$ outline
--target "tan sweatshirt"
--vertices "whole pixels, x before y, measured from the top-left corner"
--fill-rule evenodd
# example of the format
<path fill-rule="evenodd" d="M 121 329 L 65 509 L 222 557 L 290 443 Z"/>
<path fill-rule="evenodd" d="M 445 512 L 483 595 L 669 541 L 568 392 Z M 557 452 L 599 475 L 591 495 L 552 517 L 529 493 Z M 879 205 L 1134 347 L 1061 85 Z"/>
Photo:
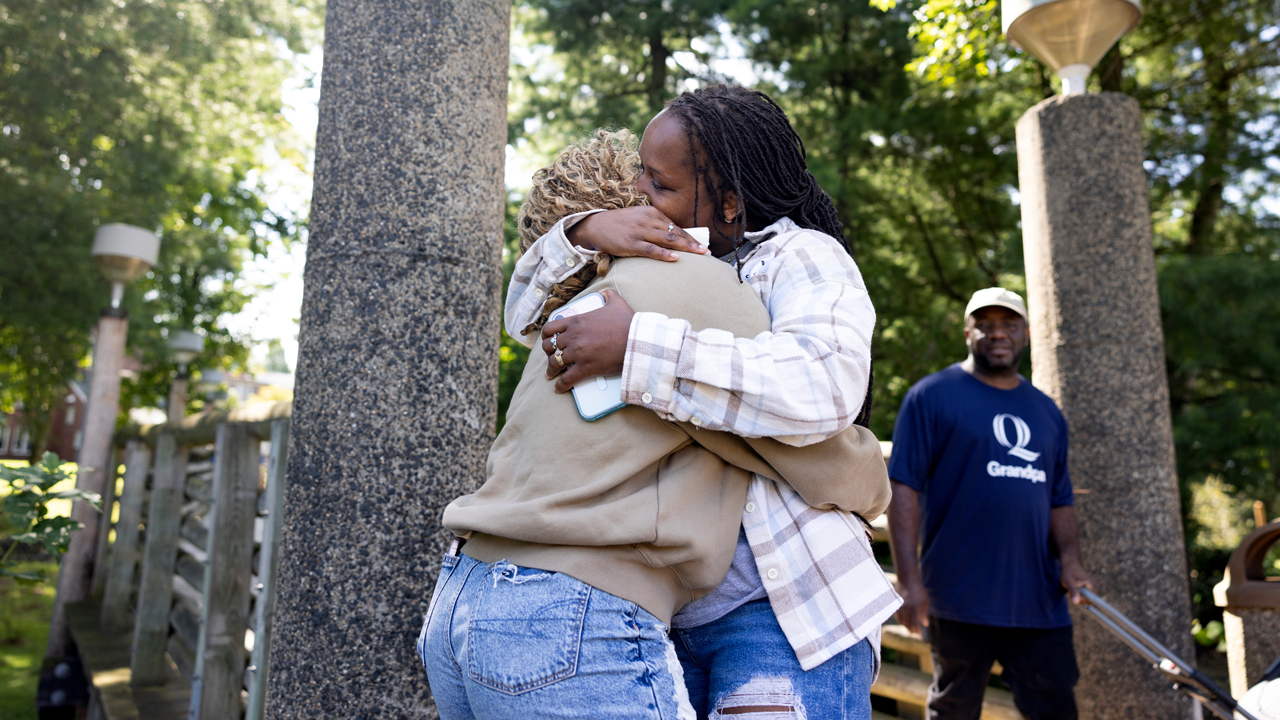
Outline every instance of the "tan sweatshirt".
<path fill-rule="evenodd" d="M 580 418 L 571 394 L 558 395 L 544 376 L 546 357 L 534 351 L 508 408 L 507 421 L 489 454 L 486 483 L 475 493 L 458 498 L 444 512 L 443 525 L 458 534 L 473 533 L 463 552 L 479 561 L 492 562 L 505 558 L 518 565 L 565 573 L 594 587 L 637 603 L 666 623 L 680 606 L 711 591 L 723 578 L 732 560 L 751 471 L 790 484 L 812 506 L 857 512 L 870 521 L 888 507 L 889 481 L 878 443 L 870 432 L 857 426 L 821 443 L 798 449 L 770 439 L 749 439 L 665 421 L 648 409 L 630 405 L 593 423 Z M 746 338 L 771 329 L 768 313 L 750 286 L 739 282 L 733 267 L 710 257 L 684 254 L 676 264 L 640 258 L 619 259 L 589 290 L 614 289 L 637 311 L 655 312 L 688 320 L 695 330 L 715 327 Z"/>

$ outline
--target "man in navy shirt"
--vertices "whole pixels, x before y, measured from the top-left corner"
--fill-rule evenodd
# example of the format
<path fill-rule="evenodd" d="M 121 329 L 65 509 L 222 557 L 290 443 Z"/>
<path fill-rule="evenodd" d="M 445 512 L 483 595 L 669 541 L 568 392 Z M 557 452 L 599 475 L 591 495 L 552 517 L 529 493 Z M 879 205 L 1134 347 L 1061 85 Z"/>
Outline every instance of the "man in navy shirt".
<path fill-rule="evenodd" d="M 926 626 L 935 668 L 927 705 L 930 720 L 977 720 L 993 661 L 999 659 L 1019 710 L 1030 720 L 1076 719 L 1077 715 L 1073 689 L 1078 677 L 1065 590 L 1073 602 L 1080 602 L 1079 587 L 1095 588 L 1079 559 L 1072 490 L 1067 464 L 1068 436 L 1065 420 L 1053 401 L 1017 373 L 1028 339 L 1026 308 L 1020 296 L 999 287 L 977 291 L 966 309 L 965 334 L 969 357 L 918 382 L 906 395 L 895 426 L 889 471 L 893 492 L 889 515 L 891 543 L 899 590 L 905 601 L 897 617 L 911 631 Z"/>

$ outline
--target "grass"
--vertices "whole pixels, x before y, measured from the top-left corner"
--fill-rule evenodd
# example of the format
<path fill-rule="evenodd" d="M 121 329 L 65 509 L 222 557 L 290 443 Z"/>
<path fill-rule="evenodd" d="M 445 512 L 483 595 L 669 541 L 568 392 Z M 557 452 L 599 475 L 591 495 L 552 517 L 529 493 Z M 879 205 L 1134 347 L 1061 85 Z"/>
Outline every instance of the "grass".
<path fill-rule="evenodd" d="M 20 586 L 10 578 L 0 578 L 0 718 L 7 720 L 36 720 L 35 699 L 39 674 L 44 653 L 55 594 L 55 584 L 52 580 L 37 586 Z M 43 569 L 50 578 L 56 577 L 57 567 L 54 563 L 28 562 L 17 567 L 21 572 Z"/>

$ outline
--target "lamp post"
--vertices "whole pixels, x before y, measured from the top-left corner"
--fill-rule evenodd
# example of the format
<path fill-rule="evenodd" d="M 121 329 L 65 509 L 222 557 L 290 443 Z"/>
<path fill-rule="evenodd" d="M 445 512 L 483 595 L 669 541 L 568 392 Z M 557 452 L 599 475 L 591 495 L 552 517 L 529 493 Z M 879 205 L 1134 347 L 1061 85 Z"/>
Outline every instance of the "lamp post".
<path fill-rule="evenodd" d="M 1039 103 L 1019 119 L 1017 133 L 1024 253 L 1030 304 L 1034 382 L 1060 405 L 1070 429 L 1070 471 L 1074 485 L 1082 559 L 1106 599 L 1179 656 L 1193 657 L 1190 610 L 1162 333 L 1155 270 L 1139 108 L 1136 100 L 1120 93 L 1085 94 L 1085 79 L 1092 66 L 1138 20 L 1138 4 L 1128 0 L 1005 0 L 1004 25 L 1010 41 L 1036 55 L 1064 78 L 1064 94 Z M 1076 612 L 1075 642 L 1082 677 L 1076 691 L 1081 716 L 1103 720 L 1192 718 L 1195 709 L 1097 623 Z"/>
<path fill-rule="evenodd" d="M 111 285 L 111 304 L 104 309 L 98 322 L 88 400 L 78 458 L 77 489 L 105 496 L 107 478 L 113 477 L 108 467 L 119 398 L 120 376 L 123 365 L 128 322 L 127 314 L 121 307 L 125 285 L 146 273 L 157 261 L 160 239 L 150 231 L 124 224 L 106 224 L 97 229 L 91 253 Z M 63 657 L 68 643 L 65 609 L 67 604 L 87 598 L 102 513 L 86 503 L 77 500 L 72 507 L 72 518 L 82 523 L 84 528 L 72 534 L 68 550 L 61 561 L 56 598 L 46 652 L 47 657 Z"/>
<path fill-rule="evenodd" d="M 1011 44 L 1032 54 L 1054 70 L 1063 81 L 1063 95 L 1084 94 L 1088 74 L 1115 42 L 1137 25 L 1141 14 L 1139 0 L 1003 0 L 1002 5 L 1002 21 L 1004 32 Z"/>
<path fill-rule="evenodd" d="M 191 330 L 179 330 L 171 336 L 168 343 L 171 355 L 177 365 L 177 373 L 171 385 L 167 407 L 168 422 L 173 423 L 179 422 L 184 418 L 189 380 L 188 366 L 203 349 L 205 340 L 203 336 Z"/>

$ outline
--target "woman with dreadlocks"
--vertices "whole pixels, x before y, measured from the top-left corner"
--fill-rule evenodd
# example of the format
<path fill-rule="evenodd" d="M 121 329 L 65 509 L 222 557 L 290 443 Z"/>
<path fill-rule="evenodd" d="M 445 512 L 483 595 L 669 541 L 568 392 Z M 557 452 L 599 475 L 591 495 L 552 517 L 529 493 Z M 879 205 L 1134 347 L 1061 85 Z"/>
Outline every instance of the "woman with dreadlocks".
<path fill-rule="evenodd" d="M 656 537 L 609 555 L 610 542 L 628 522 L 615 513 L 612 527 L 593 525 L 603 513 L 617 512 L 622 485 L 634 489 L 641 474 L 609 489 L 610 500 L 564 524 L 567 492 L 545 493 L 544 465 L 595 488 L 635 446 L 617 450 L 597 441 L 585 449 L 604 463 L 602 470 L 546 428 L 556 426 L 553 409 L 526 371 L 511 410 L 543 419 L 513 433 L 510 418 L 489 459 L 490 478 L 478 494 L 458 499 L 446 512 L 444 526 L 471 534 L 463 561 L 445 559 L 450 578 L 442 574 L 436 597 L 455 608 L 471 577 L 492 577 L 465 613 L 477 613 L 504 580 L 561 602 L 561 592 L 536 588 L 563 574 L 667 616 L 677 607 L 672 634 L 694 707 L 700 717 L 740 714 L 775 717 L 869 717 L 868 691 L 877 661 L 878 626 L 899 604 L 849 513 L 852 504 L 813 492 L 853 484 L 849 467 L 826 454 L 864 407 L 870 371 L 868 341 L 874 317 L 860 274 L 841 243 L 832 205 L 804 167 L 803 148 L 782 111 L 765 95 L 727 86 L 683 94 L 649 125 L 639 152 L 644 164 L 636 186 L 650 202 L 595 214 L 575 213 L 561 219 L 521 258 L 509 295 L 506 320 L 509 332 L 531 344 L 549 309 L 582 287 L 584 267 L 610 256 L 676 260 L 667 274 L 636 274 L 663 288 L 646 301 L 634 282 L 621 294 L 605 288 L 605 308 L 541 327 L 558 392 L 586 377 L 623 373 L 626 408 L 617 415 L 631 433 L 660 418 L 661 433 L 683 427 L 692 445 L 677 442 L 662 463 L 662 497 L 706 498 L 707 487 L 719 488 L 720 503 L 691 508 L 675 502 L 659 515 Z M 726 504 L 738 540 L 726 578 L 708 593 L 688 583 L 708 570 L 688 555 L 702 540 L 685 536 L 718 535 Z M 477 646 L 512 638 L 469 614 L 468 658 L 470 678 L 487 686 L 496 681 L 477 665 Z M 710 227 L 710 255 L 726 260 L 731 284 L 718 287 L 702 265 L 713 260 L 669 252 L 701 250 L 679 227 Z M 742 319 L 721 315 L 718 320 L 669 299 L 705 281 L 705 305 L 737 301 Z M 770 467 L 745 461 L 718 438 L 741 436 Z M 548 686 L 550 677 L 502 678 L 513 695 Z M 449 625 L 433 625 L 430 614 L 418 649 L 440 648 Z M 724 467 L 722 460 L 757 473 L 744 494 Z M 678 552 L 673 552 L 669 512 L 682 513 Z M 448 662 L 436 666 L 432 679 L 451 677 Z M 609 272 L 619 290 L 627 279 L 625 270 Z M 658 574 L 637 573 L 637 554 Z M 702 479 L 681 485 L 698 462 Z M 562 422 L 582 439 L 587 425 Z M 523 655 L 511 646 L 495 647 L 508 657 Z M 521 212 L 521 231 L 538 220 Z M 651 426 L 650 446 L 665 437 Z M 750 325 L 763 304 L 763 324 Z M 540 533 L 549 546 L 528 541 Z M 732 294 L 735 285 L 755 298 Z"/>

